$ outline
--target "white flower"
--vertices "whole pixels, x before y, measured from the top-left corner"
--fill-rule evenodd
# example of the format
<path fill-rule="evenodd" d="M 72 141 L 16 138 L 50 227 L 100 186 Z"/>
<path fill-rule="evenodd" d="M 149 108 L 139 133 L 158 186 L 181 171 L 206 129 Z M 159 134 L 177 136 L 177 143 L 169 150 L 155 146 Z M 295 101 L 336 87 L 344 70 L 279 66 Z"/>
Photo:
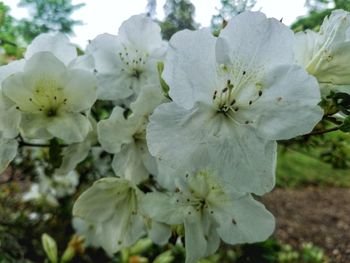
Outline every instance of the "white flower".
<path fill-rule="evenodd" d="M 335 10 L 324 21 L 318 33 L 308 30 L 304 32 L 300 32 L 296 34 L 295 50 L 297 63 L 306 69 L 311 74 L 315 76 L 320 84 L 321 92 L 328 96 L 329 90 L 335 90 L 350 93 L 350 36 L 350 13 L 343 10 Z"/>
<path fill-rule="evenodd" d="M 142 199 L 141 206 L 150 217 L 157 221 L 173 225 L 184 224 L 185 231 L 186 263 L 196 262 L 201 258 L 214 254 L 218 248 L 220 243 L 220 239 L 229 244 L 250 243 L 262 241 L 268 238 L 272 233 L 275 225 L 273 216 L 265 209 L 263 205 L 254 200 L 249 194 L 230 193 L 225 191 L 217 181 L 215 177 L 212 177 L 207 171 L 198 171 L 178 181 L 176 191 L 170 194 L 160 193 L 149 193 Z"/>
<path fill-rule="evenodd" d="M 55 170 L 56 173 L 61 174 L 66 174 L 75 169 L 76 166 L 81 162 L 85 160 L 88 155 L 90 151 L 92 146 L 97 143 L 97 124 L 95 120 L 89 115 L 89 119 L 92 126 L 91 130 L 86 137 L 82 142 L 75 143 L 67 146 L 62 149 L 62 162 L 59 168 Z"/>
<path fill-rule="evenodd" d="M 0 174 L 6 169 L 9 164 L 15 157 L 17 153 L 18 144 L 16 140 L 15 139 L 11 139 L 3 138 L 1 132 L 0 133 Z"/>
<path fill-rule="evenodd" d="M 238 191 L 262 194 L 272 189 L 274 182 L 276 147 L 274 140 L 288 139 L 309 132 L 322 117 L 322 109 L 316 105 L 321 100 L 317 82 L 302 69 L 294 65 L 293 48 L 294 39 L 292 31 L 275 19 L 268 19 L 261 13 L 245 12 L 234 17 L 222 31 L 218 39 L 212 36 L 209 30 L 190 31 L 186 30 L 175 34 L 169 44 L 163 75 L 170 88 L 170 92 L 173 102 L 159 106 L 151 117 L 147 132 L 147 141 L 151 154 L 177 169 L 200 160 L 218 172 L 224 181 Z"/>
<path fill-rule="evenodd" d="M 97 70 L 98 88 L 98 99 L 111 100 L 125 99 L 133 95 L 138 94 L 142 86 L 146 84 L 159 83 L 157 72 L 157 62 L 163 58 L 165 51 L 165 46 L 160 34 L 160 27 L 149 18 L 141 15 L 137 15 L 130 18 L 122 24 L 119 30 L 118 36 L 107 34 L 98 35 L 87 47 L 87 54 L 92 54 L 95 61 L 95 69 Z"/>
<path fill-rule="evenodd" d="M 142 193 L 127 180 L 116 178 L 104 178 L 94 183 L 92 187 L 85 191 L 78 199 L 74 205 L 73 210 L 73 215 L 84 220 L 89 225 L 94 225 L 98 231 L 97 235 L 99 244 L 107 253 L 112 254 L 116 253 L 121 249 L 132 245 L 141 237 L 145 234 L 145 228 L 142 215 L 139 212 L 138 203 Z"/>
<path fill-rule="evenodd" d="M 72 220 L 72 225 L 77 234 L 84 237 L 84 245 L 86 246 L 99 247 L 98 237 L 99 227 L 93 224 L 89 224 L 85 221 L 80 218 L 74 217 Z"/>
<path fill-rule="evenodd" d="M 17 136 L 19 132 L 20 113 L 16 110 L 16 106 L 7 98 L 3 96 L 2 91 L 2 84 L 3 80 L 14 73 L 22 70 L 25 62 L 24 60 L 18 60 L 20 61 L 15 61 L 8 64 L 0 67 L 0 133 L 1 131 L 4 138 L 13 138 Z"/>
<path fill-rule="evenodd" d="M 75 46 L 71 44 L 68 37 L 62 33 L 44 33 L 37 36 L 27 48 L 24 56 L 26 60 L 30 59 L 34 54 L 41 52 L 48 52 L 52 53 L 55 57 L 61 61 L 67 66 L 74 60 L 78 57 L 77 50 Z"/>
<path fill-rule="evenodd" d="M 82 70 L 68 68 L 50 52 L 39 52 L 29 58 L 26 62 L 22 72 L 16 72 L 4 80 L 2 84 L 3 95 L 12 101 L 21 113 L 21 119 L 20 128 L 25 138 L 48 139 L 55 137 L 62 139 L 67 143 L 81 142 L 92 128 L 87 116 L 83 115 L 92 106 L 96 99 L 95 82 L 94 76 L 89 72 Z"/>
<path fill-rule="evenodd" d="M 162 102 L 162 95 L 160 91 L 152 87 L 148 87 L 141 91 L 139 98 L 135 102 L 131 104 L 131 114 L 127 117 L 125 109 L 118 106 L 115 107 L 109 119 L 98 122 L 98 139 L 104 149 L 109 152 L 114 154 L 112 166 L 116 174 L 132 181 L 137 184 L 148 178 L 150 174 L 157 175 L 157 167 L 155 159 L 149 153 L 146 141 L 146 127 L 150 113 Z"/>
<path fill-rule="evenodd" d="M 59 205 L 57 198 L 62 198 L 74 194 L 77 186 L 79 182 L 79 174 L 75 171 L 71 171 L 66 174 L 59 174 L 55 172 L 52 176 L 48 177 L 43 170 L 39 168 L 37 173 L 39 174 L 37 183 L 32 183 L 30 190 L 23 195 L 23 201 L 44 201 L 48 204 L 55 207 Z"/>

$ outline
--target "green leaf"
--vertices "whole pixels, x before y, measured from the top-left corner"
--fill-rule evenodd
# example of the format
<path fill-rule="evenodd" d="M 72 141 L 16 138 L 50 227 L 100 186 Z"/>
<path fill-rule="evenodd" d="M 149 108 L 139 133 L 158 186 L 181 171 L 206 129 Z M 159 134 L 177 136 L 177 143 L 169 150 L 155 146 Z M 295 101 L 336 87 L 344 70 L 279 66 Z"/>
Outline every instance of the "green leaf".
<path fill-rule="evenodd" d="M 163 92 L 165 97 L 171 100 L 170 96 L 169 95 L 169 91 L 170 89 L 168 85 L 164 80 L 161 75 L 162 75 L 164 68 L 164 63 L 162 62 L 158 62 L 157 65 L 158 75 L 161 86 Z"/>
<path fill-rule="evenodd" d="M 56 241 L 50 236 L 48 234 L 44 233 L 41 238 L 43 248 L 47 256 L 51 263 L 56 263 L 58 262 L 57 247 Z"/>
<path fill-rule="evenodd" d="M 51 165 L 53 170 L 60 167 L 62 163 L 63 158 L 62 153 L 62 147 L 59 143 L 57 139 L 53 139 L 50 141 L 49 154 L 49 162 Z"/>
<path fill-rule="evenodd" d="M 343 131 L 344 132 L 350 132 L 350 116 L 349 116 L 346 118 L 345 119 L 343 123 L 339 128 L 339 130 Z"/>

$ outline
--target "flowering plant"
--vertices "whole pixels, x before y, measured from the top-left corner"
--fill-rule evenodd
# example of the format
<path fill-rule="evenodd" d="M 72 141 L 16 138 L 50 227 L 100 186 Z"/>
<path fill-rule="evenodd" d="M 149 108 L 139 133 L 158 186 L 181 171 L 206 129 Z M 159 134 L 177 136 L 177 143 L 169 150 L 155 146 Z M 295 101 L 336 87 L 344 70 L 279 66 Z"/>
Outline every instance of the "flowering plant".
<path fill-rule="evenodd" d="M 278 20 L 270 18 L 259 12 L 244 12 L 234 17 L 216 38 L 207 28 L 194 31 L 185 30 L 177 33 L 167 43 L 161 39 L 159 25 L 141 15 L 133 16 L 122 24 L 117 35 L 101 34 L 90 42 L 84 55 L 79 56 L 67 37 L 61 34 L 43 34 L 37 37 L 28 48 L 23 59 L 0 67 L 0 172 L 15 158 L 18 147 L 41 145 L 49 148 L 51 167 L 41 174 L 42 181 L 23 197 L 28 201 L 43 193 L 57 206 L 56 197 L 72 194 L 78 182 L 75 167 L 86 158 L 93 146 L 114 155 L 110 164 L 116 176 L 99 179 L 77 199 L 73 209 L 74 225 L 78 233 L 86 237 L 86 244 L 101 247 L 110 255 L 132 245 L 146 234 L 157 244 L 167 244 L 170 237 L 182 239 L 186 248 L 186 262 L 190 263 L 215 253 L 222 241 L 229 244 L 251 243 L 265 240 L 274 232 L 275 218 L 253 197 L 270 191 L 274 188 L 278 140 L 288 140 L 304 134 L 312 134 L 314 128 L 326 115 L 343 119 L 338 129 L 350 131 L 346 100 L 349 93 L 349 51 L 350 13 L 337 9 L 326 19 L 318 33 L 311 31 L 295 34 Z M 99 102 L 105 102 L 113 108 L 108 118 L 101 119 L 94 109 Z M 330 112 L 326 100 L 335 94 L 342 99 L 342 110 Z M 47 185 L 56 184 L 56 192 L 49 191 Z"/>

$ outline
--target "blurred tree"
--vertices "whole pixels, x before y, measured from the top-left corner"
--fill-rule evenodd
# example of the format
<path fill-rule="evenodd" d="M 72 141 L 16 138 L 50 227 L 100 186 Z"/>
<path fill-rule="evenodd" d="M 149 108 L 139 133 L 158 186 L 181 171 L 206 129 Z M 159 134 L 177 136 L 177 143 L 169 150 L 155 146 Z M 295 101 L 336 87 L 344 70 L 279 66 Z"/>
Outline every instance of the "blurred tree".
<path fill-rule="evenodd" d="M 211 22 L 211 26 L 214 33 L 214 34 L 218 34 L 223 27 L 226 21 L 230 20 L 232 17 L 242 12 L 247 10 L 251 10 L 255 5 L 256 4 L 256 0 L 220 0 L 221 4 L 221 6 L 218 10 L 217 8 L 218 14 L 212 16 Z"/>
<path fill-rule="evenodd" d="M 169 40 L 173 34 L 181 30 L 185 29 L 189 29 L 193 30 L 198 28 L 199 24 L 197 24 L 194 20 L 195 6 L 188 0 L 167 0 L 164 6 L 165 18 L 163 22 L 159 22 L 162 30 L 162 34 L 164 39 Z"/>
<path fill-rule="evenodd" d="M 156 0 L 148 0 L 147 3 L 146 11 L 146 15 L 149 17 L 154 18 L 156 14 L 156 8 L 157 4 Z"/>
<path fill-rule="evenodd" d="M 53 31 L 59 31 L 64 33 L 71 34 L 74 26 L 82 24 L 82 22 L 78 20 L 73 20 L 71 17 L 72 13 L 85 5 L 82 3 L 73 5 L 71 0 L 20 0 L 19 6 L 28 8 L 31 14 L 30 18 L 21 20 L 19 25 L 21 34 L 26 41 L 29 42 L 34 38 L 41 33 Z"/>
<path fill-rule="evenodd" d="M 18 29 L 16 25 L 16 20 L 9 14 L 10 8 L 7 6 L 2 2 L 0 2 L 0 43 L 1 53 L 5 54 L 11 57 L 19 57 L 21 54 L 22 50 L 18 48 Z M 1 59 L 0 64 L 3 64 L 7 62 L 8 58 L 4 56 L 1 56 Z"/>
<path fill-rule="evenodd" d="M 291 26 L 294 31 L 302 31 L 308 29 L 318 30 L 323 21 L 326 16 L 330 15 L 331 12 L 336 9 L 342 9 L 350 11 L 350 0 L 307 0 L 306 5 L 310 10 L 308 15 L 299 19 Z"/>

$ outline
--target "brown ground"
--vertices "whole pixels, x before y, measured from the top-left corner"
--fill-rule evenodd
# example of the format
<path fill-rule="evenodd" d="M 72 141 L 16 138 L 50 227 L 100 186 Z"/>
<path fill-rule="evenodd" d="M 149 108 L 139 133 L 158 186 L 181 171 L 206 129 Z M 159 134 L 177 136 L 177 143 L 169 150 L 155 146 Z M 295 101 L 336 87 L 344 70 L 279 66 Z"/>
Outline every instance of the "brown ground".
<path fill-rule="evenodd" d="M 263 199 L 263 201 L 267 207 L 275 216 L 277 220 L 277 227 L 275 235 L 279 241 L 290 244 L 296 248 L 303 242 L 311 242 L 318 246 L 323 248 L 331 260 L 331 262 L 344 263 L 350 263 L 350 189 L 330 188 L 305 188 L 301 189 L 276 189 L 271 193 L 267 194 Z"/>

